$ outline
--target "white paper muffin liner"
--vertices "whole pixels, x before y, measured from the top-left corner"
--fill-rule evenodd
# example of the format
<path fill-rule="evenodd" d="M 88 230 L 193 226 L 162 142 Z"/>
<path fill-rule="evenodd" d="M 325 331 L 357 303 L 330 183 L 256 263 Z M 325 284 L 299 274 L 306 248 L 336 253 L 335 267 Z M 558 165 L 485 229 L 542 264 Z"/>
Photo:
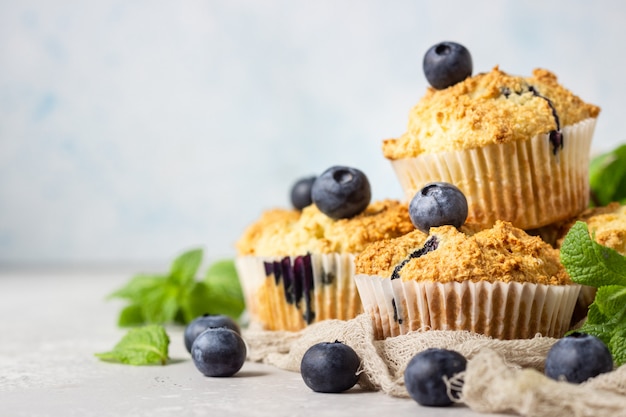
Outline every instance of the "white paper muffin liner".
<path fill-rule="evenodd" d="M 497 220 L 505 220 L 522 229 L 533 229 L 575 216 L 589 205 L 589 189 L 588 172 L 590 148 L 596 121 L 593 117 L 562 129 L 564 147 L 555 149 L 551 143 L 548 134 L 541 134 L 529 140 L 490 145 L 473 149 L 420 155 L 416 157 L 399 159 L 391 162 L 408 201 L 427 183 L 437 181 L 453 183 L 462 190 L 468 200 L 469 212 L 467 221 L 489 227 Z"/>
<path fill-rule="evenodd" d="M 487 335 L 499 339 L 518 339 L 531 338 L 538 334 L 550 337 L 561 337 L 569 329 L 572 315 L 580 289 L 580 285 L 549 285 L 532 283 L 471 281 L 442 283 L 395 280 L 370 275 L 356 274 L 355 280 L 363 305 L 364 311 L 371 316 L 377 340 L 419 330 L 464 330 Z"/>
<path fill-rule="evenodd" d="M 363 311 L 359 295 L 354 282 L 354 254 L 310 254 L 299 256 L 264 257 L 250 256 L 241 256 L 236 258 L 235 262 L 244 293 L 247 309 L 251 322 L 257 322 L 268 330 L 299 330 L 313 323 L 328 319 L 336 319 L 347 320 L 355 317 Z"/>

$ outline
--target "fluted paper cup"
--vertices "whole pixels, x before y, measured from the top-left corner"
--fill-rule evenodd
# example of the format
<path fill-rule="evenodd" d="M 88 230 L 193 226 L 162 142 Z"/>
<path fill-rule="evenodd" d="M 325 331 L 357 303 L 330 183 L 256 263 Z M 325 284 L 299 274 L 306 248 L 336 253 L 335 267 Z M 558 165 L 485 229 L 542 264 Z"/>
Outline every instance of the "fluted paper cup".
<path fill-rule="evenodd" d="M 370 275 L 356 274 L 355 280 L 365 312 L 371 316 L 377 340 L 419 330 L 465 330 L 501 339 L 516 339 L 531 338 L 538 334 L 550 337 L 561 337 L 569 328 L 572 315 L 580 289 L 580 285 L 551 285 L 530 283 L 471 281 L 442 283 L 395 280 Z"/>
<path fill-rule="evenodd" d="M 590 150 L 596 119 L 590 118 L 562 129 L 563 148 L 555 147 L 550 141 L 548 134 L 541 134 L 529 140 L 490 145 L 473 149 L 420 155 L 413 158 L 406 158 L 390 161 L 408 201 L 428 182 L 441 181 L 452 183 L 461 189 L 468 200 L 469 212 L 467 221 L 488 227 L 494 224 L 496 220 L 505 220 L 522 229 L 533 229 L 570 218 L 578 214 L 589 205 L 589 187 L 588 174 Z"/>
<path fill-rule="evenodd" d="M 362 305 L 354 280 L 354 254 L 309 254 L 298 256 L 264 257 L 250 256 L 240 256 L 235 261 L 245 298 L 247 310 L 251 321 L 259 323 L 267 330 L 299 330 L 313 323 L 328 319 L 336 319 L 347 320 L 355 317 L 362 312 Z"/>

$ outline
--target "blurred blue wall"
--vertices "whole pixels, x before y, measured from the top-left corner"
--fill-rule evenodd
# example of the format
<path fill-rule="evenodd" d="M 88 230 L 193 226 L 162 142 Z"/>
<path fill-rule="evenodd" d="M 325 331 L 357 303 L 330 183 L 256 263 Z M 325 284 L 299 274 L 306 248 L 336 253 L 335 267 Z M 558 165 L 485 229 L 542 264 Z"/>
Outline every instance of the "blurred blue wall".
<path fill-rule="evenodd" d="M 607 150 L 626 140 L 621 124 L 626 93 L 624 40 L 626 36 L 626 4 L 617 0 L 594 3 L 582 0 L 540 1 L 311 1 L 127 1 L 103 0 L 95 2 L 30 0 L 20 2 L 1 0 L 0 5 L 0 265 L 68 263 L 165 262 L 186 248 L 201 246 L 209 259 L 234 255 L 234 243 L 245 227 L 266 208 L 288 205 L 288 191 L 295 178 L 319 173 L 331 165 L 342 164 L 362 168 L 370 178 L 375 198 L 402 198 L 400 188 L 380 149 L 382 139 L 400 135 L 406 127 L 408 112 L 427 88 L 420 64 L 426 48 L 443 39 L 464 43 L 473 55 L 475 72 L 487 71 L 497 64 L 505 71 L 526 76 L 537 66 L 554 70 L 562 83 L 584 99 L 602 107 L 593 147 L 595 151 Z"/>

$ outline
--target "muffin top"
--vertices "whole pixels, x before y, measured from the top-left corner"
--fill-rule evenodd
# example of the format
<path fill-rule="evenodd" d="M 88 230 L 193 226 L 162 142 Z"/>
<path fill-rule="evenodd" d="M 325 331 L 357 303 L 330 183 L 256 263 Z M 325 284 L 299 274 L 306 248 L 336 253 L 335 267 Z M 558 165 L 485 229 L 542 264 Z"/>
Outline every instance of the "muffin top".
<path fill-rule="evenodd" d="M 596 242 L 604 246 L 609 247 L 626 256 L 626 206 L 615 202 L 606 206 L 590 208 L 586 210 L 574 219 L 564 225 L 561 229 L 560 236 L 556 244 L 559 248 L 565 236 L 573 224 L 577 221 L 582 221 L 587 223 L 589 232 Z"/>
<path fill-rule="evenodd" d="M 586 103 L 558 83 L 555 75 L 546 69 L 535 69 L 531 77 L 512 76 L 502 71 L 496 66 L 491 72 L 476 75 L 442 90 L 429 87 L 425 95 L 410 112 L 407 131 L 400 138 L 383 140 L 383 152 L 385 157 L 392 160 L 417 156 L 423 153 L 432 153 L 476 148 L 491 144 L 511 142 L 530 139 L 536 135 L 560 130 L 562 126 L 572 125 L 585 119 L 598 117 L 600 107 Z"/>
<path fill-rule="evenodd" d="M 414 229 L 408 213 L 408 204 L 393 200 L 380 200 L 372 203 L 361 213 L 351 218 L 335 220 L 322 213 L 313 203 L 300 212 L 295 210 L 275 209 L 264 212 L 258 220 L 247 228 L 236 245 L 239 255 L 272 256 L 298 255 L 308 253 L 359 253 L 370 243 L 403 235 Z"/>
<path fill-rule="evenodd" d="M 429 282 L 478 281 L 526 282 L 555 285 L 572 284 L 571 280 L 560 262 L 558 250 L 553 248 L 538 237 L 531 236 L 507 222 L 497 221 L 493 228 L 477 231 L 463 227 L 459 230 L 451 226 L 432 227 L 429 234 L 415 230 L 401 237 L 373 243 L 355 258 L 356 274 L 377 275 L 386 278 Z"/>

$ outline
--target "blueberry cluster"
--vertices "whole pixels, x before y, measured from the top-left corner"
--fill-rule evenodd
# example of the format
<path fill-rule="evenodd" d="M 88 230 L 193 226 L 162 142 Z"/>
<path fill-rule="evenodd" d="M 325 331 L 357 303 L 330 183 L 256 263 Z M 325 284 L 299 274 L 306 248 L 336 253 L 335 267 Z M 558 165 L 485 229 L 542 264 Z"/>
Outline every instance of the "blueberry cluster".
<path fill-rule="evenodd" d="M 404 383 L 409 394 L 419 405 L 440 407 L 451 405 L 458 400 L 463 386 L 462 373 L 466 370 L 467 360 L 464 356 L 453 350 L 434 348 L 429 348 L 415 355 L 408 363 L 404 372 Z M 564 338 L 557 340 L 547 354 L 544 369 L 545 375 L 556 380 L 579 384 L 603 373 L 612 371 L 614 366 L 611 354 L 605 343 L 596 337 L 591 335 L 574 332 Z"/>
<path fill-rule="evenodd" d="M 229 377 L 235 375 L 242 367 L 246 359 L 247 349 L 238 325 L 232 318 L 224 315 L 210 315 L 206 314 L 198 317 L 188 324 L 184 332 L 184 343 L 192 358 L 194 364 L 199 371 L 206 376 L 215 377 Z M 358 372 L 361 362 L 360 358 L 351 347 L 338 341 L 318 343 L 310 347 L 305 353 L 301 362 L 301 375 L 306 385 L 315 392 L 336 393 L 345 391 L 353 387 L 358 382 Z"/>
<path fill-rule="evenodd" d="M 229 377 L 237 373 L 245 362 L 247 351 L 245 343 L 240 333 L 240 329 L 236 322 L 226 315 L 203 315 L 195 319 L 186 326 L 184 333 L 184 343 L 191 355 L 194 364 L 199 371 L 206 376 L 217 377 Z"/>
<path fill-rule="evenodd" d="M 300 210 L 312 204 L 311 191 L 312 186 L 316 179 L 315 175 L 298 179 L 293 185 L 290 192 L 290 199 L 292 204 L 295 209 Z"/>
<path fill-rule="evenodd" d="M 364 211 L 371 201 L 371 188 L 367 176 L 361 171 L 353 167 L 341 166 L 331 166 L 318 177 L 307 177 L 297 180 L 292 187 L 290 196 L 293 207 L 300 210 L 311 204 L 315 204 L 321 212 L 334 219 L 350 218 Z"/>
<path fill-rule="evenodd" d="M 205 315 L 197 318 L 188 325 L 184 333 L 184 342 L 197 369 L 206 376 L 217 377 L 228 377 L 237 373 L 244 364 L 247 353 L 246 346 L 240 334 L 239 326 L 229 317 L 221 315 Z M 462 373 L 466 370 L 467 358 L 453 350 L 438 348 L 429 348 L 415 355 L 408 363 L 403 373 L 404 383 L 409 395 L 421 406 L 443 407 L 458 402 L 463 385 Z M 555 342 L 545 360 L 545 374 L 552 379 L 576 383 L 581 383 L 602 373 L 613 371 L 614 364 L 608 348 L 600 339 L 587 334 L 573 333 Z M 300 371 L 304 382 L 312 391 L 323 393 L 339 393 L 349 390 L 358 383 L 361 360 L 353 348 L 339 341 L 317 343 L 309 348 L 302 357 Z"/>

